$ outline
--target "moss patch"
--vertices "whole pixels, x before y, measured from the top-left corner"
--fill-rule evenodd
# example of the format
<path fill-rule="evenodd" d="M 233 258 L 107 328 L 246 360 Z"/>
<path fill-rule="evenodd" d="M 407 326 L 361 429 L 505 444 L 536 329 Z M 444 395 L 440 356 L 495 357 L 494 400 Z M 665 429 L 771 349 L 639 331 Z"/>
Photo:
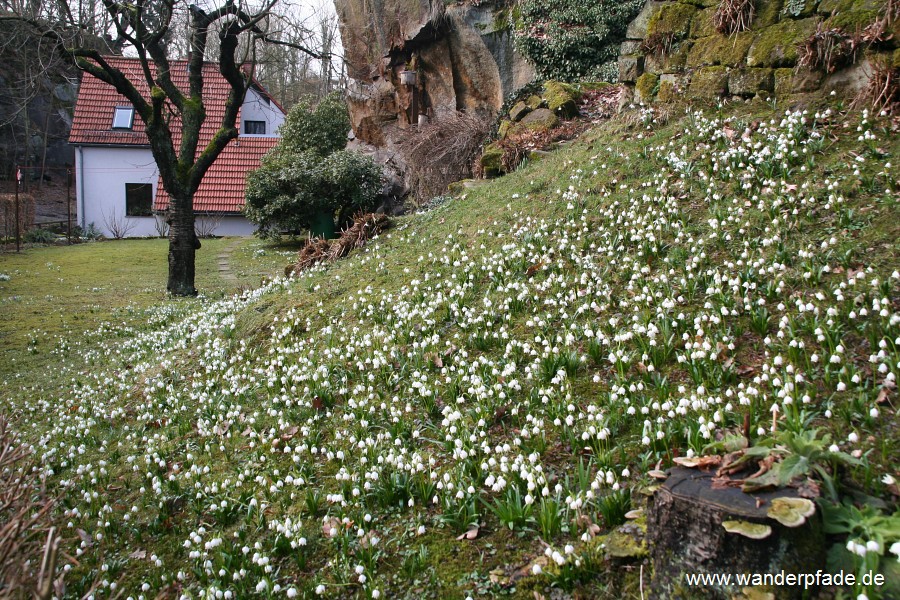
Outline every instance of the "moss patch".
<path fill-rule="evenodd" d="M 657 100 L 664 103 L 669 103 L 674 101 L 677 97 L 677 90 L 673 82 L 669 80 L 664 80 L 660 82 L 659 89 L 657 93 Z"/>
<path fill-rule="evenodd" d="M 637 101 L 647 101 L 652 98 L 659 82 L 659 77 L 651 73 L 645 73 L 639 77 L 636 83 L 635 89 L 637 93 Z"/>
<path fill-rule="evenodd" d="M 757 0 L 755 15 L 750 26 L 755 30 L 775 24 L 779 20 L 783 7 L 783 0 Z"/>
<path fill-rule="evenodd" d="M 690 33 L 691 37 L 698 38 L 715 35 L 717 32 L 713 24 L 713 19 L 716 12 L 717 8 L 713 6 L 699 11 L 696 13 L 691 22 Z"/>
<path fill-rule="evenodd" d="M 781 67 L 792 66 L 796 64 L 798 57 L 797 45 L 813 33 L 820 18 L 813 18 L 794 20 L 790 19 L 783 21 L 759 31 L 749 49 L 747 57 L 747 65 L 753 67 Z"/>
<path fill-rule="evenodd" d="M 577 89 L 571 85 L 556 81 L 549 81 L 544 84 L 544 92 L 543 96 L 549 110 L 563 118 L 570 118 L 575 116 L 578 112 L 576 102 L 580 95 Z"/>
<path fill-rule="evenodd" d="M 697 13 L 697 9 L 694 5 L 679 3 L 668 3 L 661 6 L 650 18 L 648 25 L 648 37 L 657 34 L 671 34 L 678 38 L 683 38 L 688 34 L 693 17 Z"/>
<path fill-rule="evenodd" d="M 719 97 L 727 92 L 727 87 L 728 75 L 725 66 L 708 66 L 700 69 L 694 74 L 689 87 L 689 92 L 691 96 L 699 98 L 710 99 Z"/>
<path fill-rule="evenodd" d="M 750 32 L 742 32 L 733 36 L 725 36 L 718 34 L 695 40 L 687 57 L 686 66 L 693 68 L 711 65 L 738 66 L 743 65 L 749 50 L 754 42 L 754 34 Z"/>

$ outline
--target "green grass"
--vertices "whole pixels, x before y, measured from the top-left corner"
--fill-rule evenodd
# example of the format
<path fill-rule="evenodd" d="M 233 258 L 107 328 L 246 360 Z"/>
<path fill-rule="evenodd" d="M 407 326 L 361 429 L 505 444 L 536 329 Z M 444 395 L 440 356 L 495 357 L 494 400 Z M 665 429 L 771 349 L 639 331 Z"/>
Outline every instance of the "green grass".
<path fill-rule="evenodd" d="M 257 286 L 264 279 L 280 274 L 297 249 L 290 245 L 275 245 L 252 238 L 220 238 L 203 240 L 197 255 L 197 286 L 205 299 L 169 300 L 166 295 L 167 257 L 168 241 L 160 239 L 139 239 L 84 243 L 70 246 L 28 246 L 20 253 L 9 252 L 0 254 L 0 272 L 10 276 L 0 284 L 0 381 L 15 377 L 33 382 L 43 371 L 59 362 L 75 358 L 74 346 L 93 347 L 108 337 L 100 328 L 142 327 L 146 309 L 163 304 L 189 304 L 222 297 L 244 288 Z M 217 258 L 226 248 L 231 250 L 229 261 L 235 280 L 223 278 L 219 271 Z"/>

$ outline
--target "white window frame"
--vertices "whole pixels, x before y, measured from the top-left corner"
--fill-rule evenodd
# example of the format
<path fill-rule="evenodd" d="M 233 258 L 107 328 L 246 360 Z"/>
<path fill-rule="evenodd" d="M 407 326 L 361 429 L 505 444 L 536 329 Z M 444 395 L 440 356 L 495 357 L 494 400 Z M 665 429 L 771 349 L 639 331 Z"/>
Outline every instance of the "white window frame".
<path fill-rule="evenodd" d="M 133 129 L 134 115 L 134 110 L 133 106 L 115 106 L 112 125 L 112 129 Z M 127 120 L 127 125 L 122 122 Z"/>

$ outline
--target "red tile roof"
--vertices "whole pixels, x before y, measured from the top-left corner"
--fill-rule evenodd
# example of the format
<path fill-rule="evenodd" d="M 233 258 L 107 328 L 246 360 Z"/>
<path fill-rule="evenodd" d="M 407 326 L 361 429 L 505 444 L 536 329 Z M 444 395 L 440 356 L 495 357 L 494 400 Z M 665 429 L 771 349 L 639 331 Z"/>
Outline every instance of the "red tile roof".
<path fill-rule="evenodd" d="M 225 212 L 232 213 L 239 212 L 244 204 L 244 196 L 247 173 L 259 167 L 261 157 L 278 142 L 280 138 L 268 137 L 239 137 L 228 144 L 207 172 L 194 197 L 194 212 Z M 160 179 L 154 204 L 154 209 L 163 210 L 168 207 L 169 198 Z"/>
<path fill-rule="evenodd" d="M 196 212 L 239 212 L 244 204 L 246 173 L 258 167 L 261 157 L 278 142 L 278 137 L 240 137 L 231 141 L 207 172 L 195 196 L 194 207 Z M 140 117 L 135 114 L 132 130 L 111 129 L 116 106 L 131 106 L 130 102 L 110 85 L 86 74 L 81 81 L 69 142 L 78 145 L 150 146 Z M 203 149 L 220 125 L 230 86 L 220 74 L 216 63 L 203 63 L 204 87 L 203 95 L 207 113 L 207 117 L 201 129 L 198 148 Z M 109 63 L 123 72 L 137 87 L 142 94 L 149 95 L 139 60 L 125 57 L 105 57 Z M 189 90 L 187 62 L 183 60 L 171 61 L 171 79 L 182 90 Z M 160 180 L 154 205 L 155 209 L 166 209 L 169 199 Z M 175 120 L 170 125 L 176 150 L 180 141 L 180 128 Z M 260 86 L 256 90 L 268 95 Z M 237 121 L 239 127 L 240 114 Z"/>

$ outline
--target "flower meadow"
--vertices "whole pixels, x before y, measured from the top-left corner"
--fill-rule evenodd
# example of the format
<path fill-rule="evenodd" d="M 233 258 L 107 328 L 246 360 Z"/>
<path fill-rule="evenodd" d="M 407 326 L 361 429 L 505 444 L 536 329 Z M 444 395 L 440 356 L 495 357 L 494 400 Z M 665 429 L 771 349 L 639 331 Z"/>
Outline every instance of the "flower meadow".
<path fill-rule="evenodd" d="M 646 501 L 643 492 L 675 457 L 706 455 L 748 423 L 752 443 L 815 446 L 823 468 L 808 468 L 823 497 L 840 502 L 851 490 L 878 498 L 879 509 L 850 519 L 841 547 L 851 569 L 900 561 L 900 534 L 891 522 L 900 457 L 895 406 L 900 340 L 897 169 L 890 164 L 898 135 L 889 117 L 824 108 L 755 116 L 691 110 L 664 123 L 647 108 L 636 126 L 592 132 L 579 146 L 421 215 L 412 216 L 350 258 L 217 302 L 201 303 L 189 312 L 160 307 L 156 326 L 133 331 L 87 356 L 96 369 L 75 373 L 62 395 L 27 388 L 11 401 L 19 438 L 34 451 L 42 479 L 61 495 L 57 519 L 64 533 L 66 594 L 129 598 L 460 597 L 503 594 L 532 598 L 533 591 L 589 589 L 591 595 L 637 594 L 636 572 L 610 568 L 602 552 L 605 534 Z"/>

